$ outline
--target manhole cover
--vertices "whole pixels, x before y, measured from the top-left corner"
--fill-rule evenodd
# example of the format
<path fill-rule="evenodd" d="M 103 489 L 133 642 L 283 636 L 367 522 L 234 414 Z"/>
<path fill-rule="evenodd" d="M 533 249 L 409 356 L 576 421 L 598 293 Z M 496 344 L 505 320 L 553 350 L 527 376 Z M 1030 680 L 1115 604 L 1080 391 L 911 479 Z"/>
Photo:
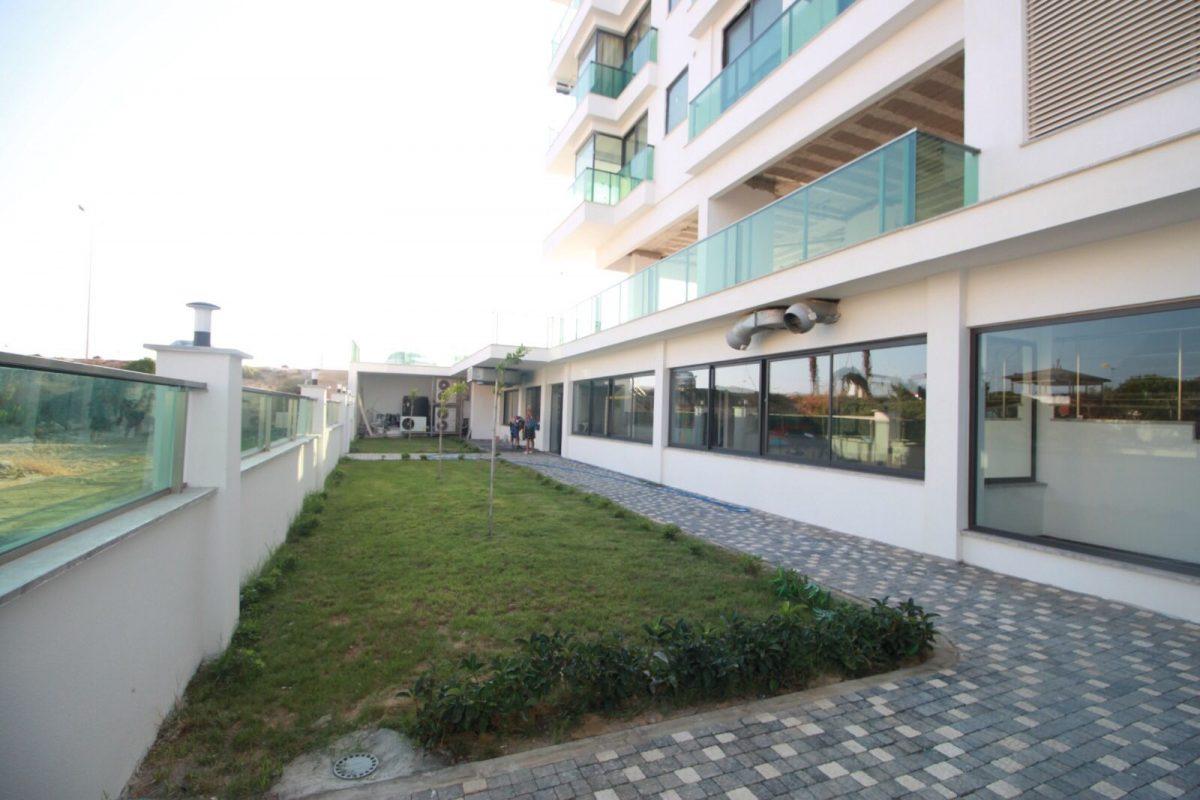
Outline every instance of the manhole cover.
<path fill-rule="evenodd" d="M 344 756 L 335 761 L 332 768 L 335 776 L 342 779 L 350 780 L 361 779 L 375 772 L 379 764 L 378 758 L 371 753 L 361 752 Z"/>

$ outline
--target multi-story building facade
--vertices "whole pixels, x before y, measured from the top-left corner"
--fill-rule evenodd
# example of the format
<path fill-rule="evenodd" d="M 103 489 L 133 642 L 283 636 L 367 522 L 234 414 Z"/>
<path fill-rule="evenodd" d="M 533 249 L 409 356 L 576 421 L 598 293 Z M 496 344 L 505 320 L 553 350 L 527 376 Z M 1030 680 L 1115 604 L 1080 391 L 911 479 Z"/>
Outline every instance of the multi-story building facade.
<path fill-rule="evenodd" d="M 599 296 L 574 303 L 556 321 L 550 346 L 530 352 L 505 412 L 533 407 L 542 421 L 541 448 L 640 478 L 944 557 L 1185 616 L 1200 619 L 1200 6 L 1190 0 L 1115 5 L 1089 0 L 571 0 L 554 46 L 548 82 L 577 99 L 576 109 L 550 146 L 547 162 L 578 202 L 547 238 L 547 257 L 584 254 L 629 276 Z M 475 378 L 467 410 L 474 435 L 490 435 L 491 389 L 485 372 L 506 350 L 495 345 L 445 372 Z"/>

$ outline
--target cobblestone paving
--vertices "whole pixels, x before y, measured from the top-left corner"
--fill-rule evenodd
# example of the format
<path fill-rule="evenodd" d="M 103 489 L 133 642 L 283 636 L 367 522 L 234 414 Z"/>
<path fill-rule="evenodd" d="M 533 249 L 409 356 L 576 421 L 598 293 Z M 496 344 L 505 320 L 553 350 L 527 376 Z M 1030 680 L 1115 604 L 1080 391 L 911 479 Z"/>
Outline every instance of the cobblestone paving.
<path fill-rule="evenodd" d="M 633 510 L 705 538 L 799 570 L 825 584 L 861 596 L 911 597 L 942 615 L 940 626 L 958 646 L 961 658 L 953 668 L 798 707 L 788 713 L 765 714 L 714 727 L 690 729 L 682 719 L 679 732 L 625 747 L 419 793 L 413 797 L 561 800 L 578 797 L 610 800 L 649 797 L 677 800 L 716 797 L 744 800 L 773 797 L 1017 797 L 1200 797 L 1200 626 L 1108 601 L 1002 575 L 680 492 L 551 455 L 505 455 L 558 480 L 608 497 Z"/>

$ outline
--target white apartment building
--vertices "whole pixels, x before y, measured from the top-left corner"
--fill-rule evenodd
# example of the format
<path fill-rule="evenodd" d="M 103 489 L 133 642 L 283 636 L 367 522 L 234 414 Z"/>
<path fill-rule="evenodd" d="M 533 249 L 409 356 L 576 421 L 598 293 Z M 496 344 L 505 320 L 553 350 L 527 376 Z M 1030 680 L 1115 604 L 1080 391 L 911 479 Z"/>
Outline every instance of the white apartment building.
<path fill-rule="evenodd" d="M 582 255 L 629 276 L 602 294 L 570 305 L 554 325 L 553 342 L 528 354 L 505 402 L 504 417 L 532 406 L 543 423 L 539 447 L 640 478 L 908 548 L 1200 620 L 1200 5 L 1193 0 L 1117 3 L 1085 0 L 570 0 L 552 53 L 547 88 L 572 93 L 578 105 L 549 148 L 547 165 L 579 201 L 546 239 L 548 258 Z M 494 345 L 437 374 L 472 379 L 470 398 L 458 408 L 475 437 L 490 435 L 491 367 L 511 348 Z M 384 373 L 403 367 L 352 366 L 353 396 Z"/>

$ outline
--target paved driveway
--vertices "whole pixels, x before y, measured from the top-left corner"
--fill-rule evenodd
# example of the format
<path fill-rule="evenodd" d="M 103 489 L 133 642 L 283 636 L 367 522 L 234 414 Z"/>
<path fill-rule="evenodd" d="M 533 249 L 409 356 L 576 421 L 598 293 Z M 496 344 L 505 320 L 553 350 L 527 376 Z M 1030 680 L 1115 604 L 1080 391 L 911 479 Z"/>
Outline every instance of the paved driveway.
<path fill-rule="evenodd" d="M 692 730 L 682 721 L 674 735 L 651 736 L 623 747 L 419 793 L 419 797 L 536 798 L 673 798 L 862 797 L 1057 797 L 1200 797 L 1200 626 L 1090 596 L 1076 594 L 645 483 L 619 474 L 549 455 L 505 455 L 556 479 L 608 497 L 633 510 L 705 538 L 798 569 L 825 584 L 861 596 L 911 597 L 942 615 L 941 625 L 957 645 L 961 658 L 953 668 L 775 713 L 740 719 Z"/>

